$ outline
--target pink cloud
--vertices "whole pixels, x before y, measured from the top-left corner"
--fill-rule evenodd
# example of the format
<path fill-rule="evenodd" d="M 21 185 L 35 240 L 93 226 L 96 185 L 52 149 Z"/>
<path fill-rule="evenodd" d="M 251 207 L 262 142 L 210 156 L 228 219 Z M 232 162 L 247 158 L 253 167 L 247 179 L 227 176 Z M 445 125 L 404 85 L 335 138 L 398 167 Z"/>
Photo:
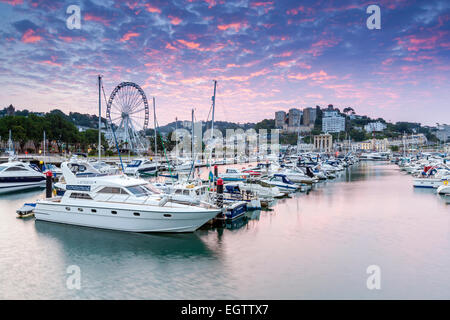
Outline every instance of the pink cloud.
<path fill-rule="evenodd" d="M 6 3 L 14 6 L 17 5 L 23 4 L 23 0 L 0 0 L 0 2 Z"/>
<path fill-rule="evenodd" d="M 319 72 L 315 72 L 308 74 L 304 74 L 300 73 L 292 75 L 288 75 L 289 80 L 290 79 L 301 80 L 305 80 L 309 79 L 319 83 L 321 83 L 327 80 L 334 79 L 337 77 L 328 75 L 325 71 L 321 70 Z"/>
<path fill-rule="evenodd" d="M 145 6 L 147 11 L 153 13 L 159 13 L 159 14 L 161 13 L 161 9 L 158 8 L 150 4 L 146 4 L 143 6 Z"/>
<path fill-rule="evenodd" d="M 170 20 L 170 21 L 173 25 L 177 25 L 181 23 L 183 21 L 180 18 L 169 15 L 168 17 Z"/>
<path fill-rule="evenodd" d="M 108 26 L 110 25 L 110 21 L 108 19 L 98 16 L 95 15 L 90 13 L 86 13 L 85 15 L 84 13 L 84 20 L 88 21 L 92 21 L 101 23 L 106 26 Z"/>
<path fill-rule="evenodd" d="M 185 46 L 190 49 L 195 49 L 199 48 L 200 44 L 198 43 L 193 42 L 184 40 L 182 39 L 178 39 L 177 41 Z"/>
<path fill-rule="evenodd" d="M 237 22 L 236 23 L 232 23 L 228 24 L 218 25 L 218 29 L 224 31 L 228 30 L 229 29 L 233 29 L 237 32 L 239 32 L 240 29 L 247 27 L 247 23 L 243 23 Z"/>
<path fill-rule="evenodd" d="M 133 37 L 137 37 L 141 34 L 134 32 L 130 32 L 132 31 L 128 32 L 120 39 L 121 42 L 125 42 L 130 40 Z"/>
<path fill-rule="evenodd" d="M 61 66 L 61 63 L 57 63 L 56 61 L 57 57 L 52 55 L 50 60 L 44 60 L 39 62 L 39 63 L 44 64 L 46 64 L 52 66 Z"/>
<path fill-rule="evenodd" d="M 408 36 L 403 38 L 396 38 L 397 43 L 408 51 L 412 51 L 416 52 L 422 50 L 428 50 L 435 49 L 438 45 L 442 46 L 444 44 L 444 48 L 446 43 L 441 43 L 439 42 L 443 39 L 447 37 L 448 33 L 447 31 L 441 31 L 431 36 L 427 37 L 424 36 L 420 37 L 413 35 Z"/>
<path fill-rule="evenodd" d="M 177 48 L 172 45 L 173 44 L 167 43 L 165 47 L 166 48 L 170 50 L 177 50 Z"/>
<path fill-rule="evenodd" d="M 285 12 L 289 15 L 296 15 L 300 12 L 304 12 L 305 10 L 306 9 L 302 6 L 299 6 L 299 7 L 288 10 Z"/>
<path fill-rule="evenodd" d="M 38 35 L 36 35 L 35 31 L 31 29 L 28 29 L 23 35 L 21 40 L 25 43 L 34 43 L 38 42 L 42 40 L 42 37 Z"/>

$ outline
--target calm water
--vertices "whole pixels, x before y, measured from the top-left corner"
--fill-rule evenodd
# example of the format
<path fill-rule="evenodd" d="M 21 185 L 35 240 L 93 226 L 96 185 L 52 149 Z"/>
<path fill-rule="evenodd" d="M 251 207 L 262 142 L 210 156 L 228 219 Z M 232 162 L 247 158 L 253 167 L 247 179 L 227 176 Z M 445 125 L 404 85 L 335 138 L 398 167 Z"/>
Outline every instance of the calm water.
<path fill-rule="evenodd" d="M 410 176 L 399 171 L 395 165 L 378 163 L 362 163 L 348 169 L 335 181 L 320 184 L 308 194 L 301 194 L 293 198 L 280 200 L 271 211 L 254 212 L 247 223 L 239 223 L 224 230 L 210 229 L 197 231 L 193 234 L 167 235 L 132 234 L 25 220 L 16 219 L 15 210 L 25 202 L 42 197 L 43 191 L 0 196 L 0 298 L 73 299 L 249 299 L 358 298 L 362 299 L 389 298 L 450 298 L 450 206 L 430 190 L 420 191 L 413 190 Z M 368 265 L 378 265 L 381 269 L 381 290 L 368 290 L 366 286 Z M 78 265 L 81 271 L 81 290 L 70 290 L 66 288 L 67 268 L 71 265 Z"/>

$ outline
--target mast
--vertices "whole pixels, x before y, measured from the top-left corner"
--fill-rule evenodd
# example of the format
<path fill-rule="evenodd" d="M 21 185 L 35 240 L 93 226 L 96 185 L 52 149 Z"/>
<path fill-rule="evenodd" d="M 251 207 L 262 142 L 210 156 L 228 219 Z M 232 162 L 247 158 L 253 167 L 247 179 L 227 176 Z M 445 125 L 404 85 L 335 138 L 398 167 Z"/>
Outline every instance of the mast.
<path fill-rule="evenodd" d="M 154 134 L 155 156 L 155 160 L 157 163 L 157 139 L 156 124 L 156 120 L 155 103 L 155 97 L 153 97 L 153 105 L 154 121 Z"/>
<path fill-rule="evenodd" d="M 102 160 L 101 159 L 101 75 L 98 75 L 99 96 L 99 114 L 98 133 L 98 161 Z"/>
<path fill-rule="evenodd" d="M 178 147 L 177 134 L 178 136 L 177 127 L 177 118 L 176 116 L 175 127 L 176 141 L 175 141 L 176 143 L 175 147 L 176 149 L 176 153 L 175 155 L 178 159 Z"/>
<path fill-rule="evenodd" d="M 46 133 L 44 129 L 43 136 L 43 140 L 44 138 L 43 145 L 43 153 L 44 161 L 43 161 L 45 165 L 45 161 L 46 147 Z"/>
<path fill-rule="evenodd" d="M 194 161 L 194 109 L 192 109 L 191 118 L 191 129 L 192 133 L 191 142 L 191 155 L 193 163 Z"/>
<path fill-rule="evenodd" d="M 194 150 L 194 109 L 192 109 L 191 122 L 191 128 L 192 132 L 191 139 L 191 151 L 192 165 L 189 173 L 188 180 L 189 181 L 192 172 L 192 174 L 194 178 L 195 170 Z"/>
<path fill-rule="evenodd" d="M 215 107 L 216 91 L 217 81 L 215 80 L 213 80 L 214 84 L 214 93 L 212 99 L 212 117 L 211 134 L 211 140 L 213 137 L 214 123 Z"/>
<path fill-rule="evenodd" d="M 212 116 L 211 133 L 211 143 L 212 143 L 214 132 L 213 134 L 214 126 L 215 106 L 216 95 L 216 91 L 217 81 L 215 80 L 213 80 L 214 84 L 214 92 L 212 98 Z M 207 158 L 207 161 L 212 160 L 212 148 L 210 153 L 211 159 Z"/>
<path fill-rule="evenodd" d="M 11 153 L 12 149 L 12 143 L 13 145 L 12 140 L 12 139 L 11 128 L 9 131 L 8 147 L 8 148 Z"/>

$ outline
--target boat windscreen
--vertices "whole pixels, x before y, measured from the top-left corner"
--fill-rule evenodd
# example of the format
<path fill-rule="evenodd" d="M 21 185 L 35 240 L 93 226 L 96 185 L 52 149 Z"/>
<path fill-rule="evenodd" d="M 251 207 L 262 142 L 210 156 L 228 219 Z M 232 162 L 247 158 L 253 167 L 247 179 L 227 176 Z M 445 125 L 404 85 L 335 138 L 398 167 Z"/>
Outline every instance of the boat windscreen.
<path fill-rule="evenodd" d="M 131 192 L 134 195 L 138 197 L 140 197 L 147 196 L 151 194 L 148 189 L 147 189 L 142 186 L 139 185 L 135 186 L 127 187 L 127 190 Z"/>
<path fill-rule="evenodd" d="M 127 167 L 131 167 L 129 168 L 135 167 L 139 167 L 139 165 L 140 165 L 142 161 L 140 160 L 135 160 L 131 162 Z"/>
<path fill-rule="evenodd" d="M 160 190 L 156 187 L 150 184 L 148 184 L 143 187 L 145 188 L 151 193 L 158 194 L 162 193 L 161 190 Z"/>

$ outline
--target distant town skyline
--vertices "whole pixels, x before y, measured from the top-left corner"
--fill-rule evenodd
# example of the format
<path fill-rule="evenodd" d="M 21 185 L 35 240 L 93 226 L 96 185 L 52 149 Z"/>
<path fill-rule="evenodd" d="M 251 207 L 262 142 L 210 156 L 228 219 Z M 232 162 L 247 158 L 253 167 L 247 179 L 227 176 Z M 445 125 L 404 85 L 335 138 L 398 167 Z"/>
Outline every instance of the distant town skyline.
<path fill-rule="evenodd" d="M 58 108 L 66 113 L 73 112 L 96 114 L 98 107 L 97 75 L 102 73 L 107 96 L 121 81 L 133 81 L 143 88 L 149 100 L 155 95 L 158 121 L 161 126 L 177 119 L 190 120 L 190 109 L 195 108 L 196 119 L 206 121 L 210 110 L 214 79 L 218 81 L 216 120 L 242 123 L 273 119 L 276 111 L 320 106 L 324 109 L 329 103 L 340 109 L 351 107 L 358 114 L 393 122 L 402 121 L 419 122 L 425 125 L 450 122 L 450 93 L 449 89 L 450 51 L 450 2 L 442 0 L 420 1 L 291 1 L 243 1 L 193 0 L 164 2 L 118 1 L 80 1 L 81 28 L 68 29 L 67 25 L 69 1 L 31 0 L 0 0 L 0 32 L 2 50 L 0 56 L 0 108 L 13 104 L 16 109 L 45 112 Z M 369 29 L 365 23 L 371 14 L 366 12 L 368 5 L 377 5 L 381 10 L 381 29 Z M 105 104 L 102 100 L 104 118 Z"/>

